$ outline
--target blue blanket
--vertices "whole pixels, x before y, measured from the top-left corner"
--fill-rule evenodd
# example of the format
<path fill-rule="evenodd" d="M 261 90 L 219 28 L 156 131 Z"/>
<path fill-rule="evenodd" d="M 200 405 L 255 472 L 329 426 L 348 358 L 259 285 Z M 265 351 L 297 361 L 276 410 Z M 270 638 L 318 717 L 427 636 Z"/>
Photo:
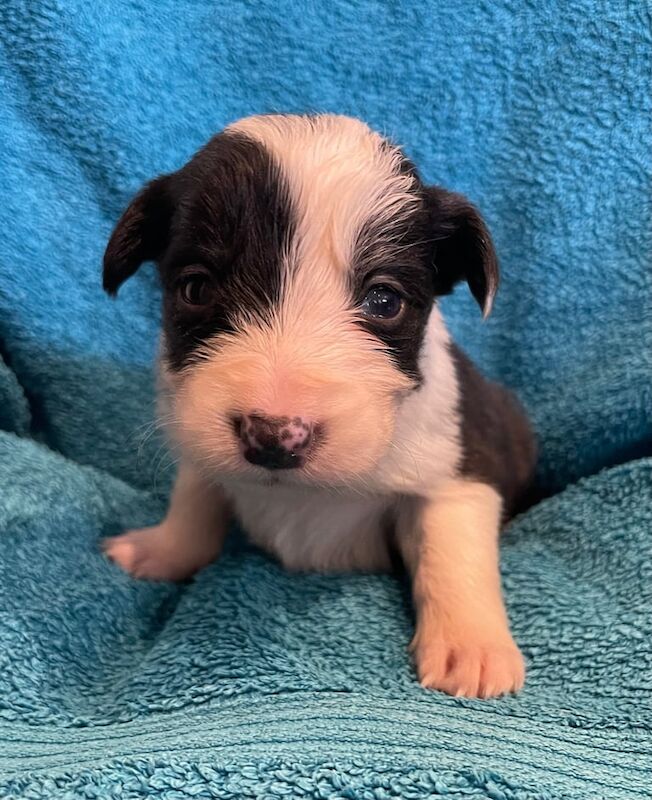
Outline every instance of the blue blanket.
<path fill-rule="evenodd" d="M 0 798 L 220 797 L 422 798 L 440 796 L 524 800 L 652 797 L 652 243 L 651 18 L 647 3 L 591 0 L 536 2 L 352 2 L 137 0 L 91 3 L 80 0 L 3 0 L 0 11 Z M 484 325 L 465 289 L 444 304 L 453 332 L 486 371 L 516 388 L 541 434 L 539 482 L 549 497 L 512 523 L 505 537 L 502 566 L 512 627 L 529 663 L 529 681 L 521 696 L 489 701 L 454 699 L 418 688 L 406 649 L 412 623 L 408 589 L 392 576 L 290 576 L 234 533 L 224 557 L 185 585 L 134 582 L 101 556 L 98 539 L 160 518 L 169 486 L 172 460 L 153 428 L 153 362 L 160 314 L 154 269 L 142 269 L 113 303 L 99 289 L 103 247 L 120 210 L 144 180 L 180 165 L 215 131 L 239 116 L 269 110 L 327 110 L 358 115 L 405 145 L 428 179 L 467 193 L 485 212 L 501 256 L 504 280 L 493 317 Z"/>

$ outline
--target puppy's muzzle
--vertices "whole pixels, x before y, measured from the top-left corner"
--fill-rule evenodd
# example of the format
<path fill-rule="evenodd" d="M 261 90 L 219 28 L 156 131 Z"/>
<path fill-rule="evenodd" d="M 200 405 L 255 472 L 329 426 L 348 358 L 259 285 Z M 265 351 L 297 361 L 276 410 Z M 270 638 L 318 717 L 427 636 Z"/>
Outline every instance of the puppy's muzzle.
<path fill-rule="evenodd" d="M 299 417 L 272 417 L 255 412 L 245 415 L 239 415 L 234 418 L 234 429 L 242 444 L 244 458 L 251 463 L 271 470 L 300 468 L 305 462 L 306 456 L 312 449 L 318 438 L 320 426 Z"/>

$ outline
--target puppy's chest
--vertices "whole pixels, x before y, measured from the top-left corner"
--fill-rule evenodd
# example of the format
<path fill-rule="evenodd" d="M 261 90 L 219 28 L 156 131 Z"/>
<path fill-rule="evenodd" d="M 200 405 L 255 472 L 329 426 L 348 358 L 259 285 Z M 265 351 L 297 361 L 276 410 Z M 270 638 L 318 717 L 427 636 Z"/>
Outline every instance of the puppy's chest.
<path fill-rule="evenodd" d="M 388 540 L 391 500 L 386 497 L 362 497 L 296 487 L 249 486 L 228 487 L 237 518 L 251 540 L 257 545 L 276 557 L 288 569 L 325 572 L 358 570 L 363 571 L 385 571 L 391 568 Z"/>

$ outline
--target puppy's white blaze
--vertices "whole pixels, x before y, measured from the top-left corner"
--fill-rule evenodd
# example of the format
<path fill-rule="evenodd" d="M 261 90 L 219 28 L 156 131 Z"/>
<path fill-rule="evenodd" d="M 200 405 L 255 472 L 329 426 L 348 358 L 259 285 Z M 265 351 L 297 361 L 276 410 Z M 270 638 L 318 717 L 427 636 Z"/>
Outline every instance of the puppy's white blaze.
<path fill-rule="evenodd" d="M 409 213 L 418 201 L 414 191 L 415 178 L 401 172 L 401 155 L 361 121 L 343 116 L 324 114 L 314 118 L 276 115 L 249 117 L 230 126 L 227 130 L 242 133 L 262 144 L 275 158 L 287 183 L 294 210 L 298 217 L 296 233 L 289 255 L 288 267 L 316 269 L 325 262 L 330 270 L 346 271 L 350 266 L 360 231 L 369 223 L 396 222 Z"/>

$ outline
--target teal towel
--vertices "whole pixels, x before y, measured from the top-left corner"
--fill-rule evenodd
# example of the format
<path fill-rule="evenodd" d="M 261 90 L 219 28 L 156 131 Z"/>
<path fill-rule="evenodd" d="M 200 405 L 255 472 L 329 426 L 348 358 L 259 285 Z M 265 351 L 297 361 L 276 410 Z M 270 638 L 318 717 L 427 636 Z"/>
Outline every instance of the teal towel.
<path fill-rule="evenodd" d="M 537 800 L 652 797 L 652 128 L 652 21 L 648 4 L 620 1 L 346 2 L 141 0 L 89 3 L 82 0 L 3 0 L 0 11 L 0 798 L 180 798 L 309 797 L 378 800 L 437 797 Z M 142 269 L 113 303 L 100 292 L 100 260 L 109 231 L 131 195 L 147 178 L 180 165 L 217 129 L 246 113 L 321 110 L 358 115 L 403 144 L 428 179 L 466 193 L 485 211 L 503 264 L 503 283 L 492 318 L 485 325 L 464 288 L 444 304 L 453 332 L 487 372 L 515 387 L 531 414 L 542 442 L 539 482 L 549 498 L 513 522 L 505 535 L 502 564 L 510 617 L 530 670 L 522 695 L 489 701 L 455 699 L 419 688 L 406 649 L 412 625 L 408 588 L 396 577 L 289 575 L 234 532 L 223 559 L 183 585 L 136 583 L 100 556 L 98 539 L 161 518 L 171 478 L 171 458 L 153 425 L 153 373 L 160 302 L 153 268 Z"/>

